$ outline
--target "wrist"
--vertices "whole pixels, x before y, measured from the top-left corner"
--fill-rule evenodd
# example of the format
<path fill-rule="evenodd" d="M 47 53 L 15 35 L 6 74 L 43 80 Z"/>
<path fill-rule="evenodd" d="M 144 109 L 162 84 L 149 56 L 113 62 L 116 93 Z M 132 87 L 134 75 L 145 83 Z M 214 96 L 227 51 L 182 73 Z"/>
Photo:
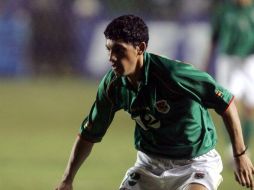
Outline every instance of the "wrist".
<path fill-rule="evenodd" d="M 247 145 L 244 150 L 242 152 L 238 153 L 234 153 L 233 157 L 234 155 L 234 158 L 238 158 L 245 154 L 248 148 Z"/>
<path fill-rule="evenodd" d="M 62 181 L 69 184 L 72 184 L 74 179 L 72 176 L 68 174 L 64 174 L 62 178 Z"/>

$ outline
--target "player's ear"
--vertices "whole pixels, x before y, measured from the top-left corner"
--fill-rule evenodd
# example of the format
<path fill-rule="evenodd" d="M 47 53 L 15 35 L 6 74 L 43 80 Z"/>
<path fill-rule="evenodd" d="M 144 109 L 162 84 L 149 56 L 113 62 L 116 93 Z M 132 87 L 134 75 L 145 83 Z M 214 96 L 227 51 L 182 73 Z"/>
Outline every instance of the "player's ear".
<path fill-rule="evenodd" d="M 145 42 L 140 42 L 142 43 L 139 43 L 138 47 L 137 45 L 138 54 L 141 55 L 144 53 L 147 47 Z"/>

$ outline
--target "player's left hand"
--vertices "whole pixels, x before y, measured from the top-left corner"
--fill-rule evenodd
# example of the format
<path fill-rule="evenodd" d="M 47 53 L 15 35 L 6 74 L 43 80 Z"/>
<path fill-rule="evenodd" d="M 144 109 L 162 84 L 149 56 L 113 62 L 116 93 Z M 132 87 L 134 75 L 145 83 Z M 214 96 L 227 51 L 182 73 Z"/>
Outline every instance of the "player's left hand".
<path fill-rule="evenodd" d="M 253 177 L 254 173 L 254 168 L 252 163 L 248 156 L 245 154 L 241 156 L 233 159 L 235 159 L 235 177 L 239 184 L 241 184 L 241 185 L 251 189 L 252 190 L 254 190 L 254 181 Z"/>

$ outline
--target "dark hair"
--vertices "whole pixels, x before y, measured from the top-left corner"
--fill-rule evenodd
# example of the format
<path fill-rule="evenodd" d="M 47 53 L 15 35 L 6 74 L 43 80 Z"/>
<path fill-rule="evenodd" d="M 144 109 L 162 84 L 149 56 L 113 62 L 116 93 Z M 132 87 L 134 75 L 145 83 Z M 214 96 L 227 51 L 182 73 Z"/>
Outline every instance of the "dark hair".
<path fill-rule="evenodd" d="M 145 23 L 140 17 L 133 15 L 125 15 L 118 17 L 111 21 L 107 26 L 104 32 L 104 34 L 107 39 L 116 40 L 122 40 L 123 42 L 130 43 L 135 46 L 136 45 L 140 44 L 141 42 L 145 42 L 147 46 L 148 44 L 149 38 L 148 29 L 147 25 Z"/>

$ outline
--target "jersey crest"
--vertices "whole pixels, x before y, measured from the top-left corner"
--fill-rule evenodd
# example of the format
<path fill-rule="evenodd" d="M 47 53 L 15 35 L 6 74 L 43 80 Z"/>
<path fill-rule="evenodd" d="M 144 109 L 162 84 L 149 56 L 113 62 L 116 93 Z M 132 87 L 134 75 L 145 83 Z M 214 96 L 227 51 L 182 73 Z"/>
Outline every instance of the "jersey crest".
<path fill-rule="evenodd" d="M 165 114 L 169 112 L 170 108 L 170 107 L 166 100 L 160 100 L 156 102 L 155 106 L 158 112 Z"/>

